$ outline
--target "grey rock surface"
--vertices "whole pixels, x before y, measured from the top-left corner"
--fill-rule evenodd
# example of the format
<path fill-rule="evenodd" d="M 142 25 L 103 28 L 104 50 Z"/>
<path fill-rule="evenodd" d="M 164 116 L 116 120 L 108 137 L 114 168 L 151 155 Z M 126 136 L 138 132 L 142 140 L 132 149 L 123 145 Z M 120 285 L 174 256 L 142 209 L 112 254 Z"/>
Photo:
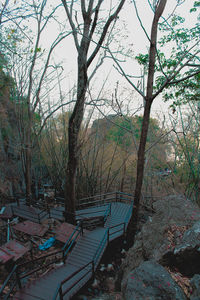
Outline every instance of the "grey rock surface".
<path fill-rule="evenodd" d="M 173 266 L 173 267 L 178 269 L 180 272 L 186 276 L 192 277 L 195 273 L 200 273 L 200 221 L 197 221 L 193 226 L 184 233 L 180 244 L 170 251 L 164 254 L 162 259 L 159 262 L 163 265 Z"/>
<path fill-rule="evenodd" d="M 191 284 L 192 289 L 192 293 L 190 299 L 191 300 L 199 300 L 200 298 L 200 276 L 199 274 L 195 274 L 193 278 L 192 278 L 190 282 Z"/>
<path fill-rule="evenodd" d="M 146 260 L 152 260 L 159 261 L 169 250 L 170 244 L 167 236 L 167 232 L 171 225 L 184 226 L 188 228 L 192 227 L 195 222 L 200 220 L 200 210 L 198 206 L 193 203 L 188 199 L 181 195 L 171 195 L 158 200 L 153 203 L 153 207 L 155 211 L 154 215 L 144 224 L 141 230 L 136 237 L 134 246 L 130 248 L 125 259 L 122 264 L 121 268 L 122 278 L 123 276 L 122 285 L 125 284 L 127 274 L 132 270 L 138 266 L 142 262 Z M 180 244 L 180 237 L 177 233 L 177 237 L 175 237 L 174 248 Z"/>
<path fill-rule="evenodd" d="M 170 274 L 166 270 L 166 269 L 157 263 L 152 261 L 144 262 L 138 267 L 129 274 L 126 286 L 124 290 L 124 296 L 126 300 L 134 300 L 138 299 L 139 300 L 143 299 L 154 300 L 185 300 L 187 299 L 185 295 L 181 289 L 172 278 Z"/>

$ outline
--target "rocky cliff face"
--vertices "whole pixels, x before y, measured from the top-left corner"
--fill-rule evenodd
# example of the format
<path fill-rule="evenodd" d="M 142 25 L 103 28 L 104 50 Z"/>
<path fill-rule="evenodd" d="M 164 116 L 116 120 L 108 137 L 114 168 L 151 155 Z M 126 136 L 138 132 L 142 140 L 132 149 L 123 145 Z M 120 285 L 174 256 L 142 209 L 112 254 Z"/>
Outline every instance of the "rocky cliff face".
<path fill-rule="evenodd" d="M 136 239 L 134 246 L 130 248 L 125 259 L 122 264 L 118 281 L 121 281 L 121 286 L 125 299 L 129 300 L 134 299 L 186 299 L 192 297 L 193 290 L 195 290 L 195 297 L 200 297 L 197 280 L 192 281 L 195 287 L 192 291 L 192 285 L 189 280 L 196 274 L 200 274 L 200 221 L 200 211 L 199 207 L 183 196 L 179 195 L 172 195 L 156 201 L 153 205 L 155 212 L 153 216 L 144 224 Z"/>

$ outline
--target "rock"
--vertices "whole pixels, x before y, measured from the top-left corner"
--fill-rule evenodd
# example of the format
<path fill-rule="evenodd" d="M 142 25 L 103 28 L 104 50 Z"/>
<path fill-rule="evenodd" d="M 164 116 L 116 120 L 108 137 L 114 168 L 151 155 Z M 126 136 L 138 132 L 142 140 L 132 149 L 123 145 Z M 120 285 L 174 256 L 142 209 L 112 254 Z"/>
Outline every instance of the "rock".
<path fill-rule="evenodd" d="M 110 277 L 105 280 L 106 289 L 106 291 L 107 289 L 109 294 L 115 291 L 115 285 L 114 278 Z"/>
<path fill-rule="evenodd" d="M 100 296 L 95 297 L 90 300 L 124 300 L 124 299 L 121 293 L 110 293 L 112 294 L 108 293 L 110 294 L 103 294 Z"/>
<path fill-rule="evenodd" d="M 170 266 L 174 268 L 177 268 L 183 275 L 191 277 L 195 274 L 200 272 L 200 221 L 198 221 L 188 230 L 184 233 L 180 244 L 170 251 L 169 251 L 162 256 L 164 257 L 160 260 L 160 264 Z"/>
<path fill-rule="evenodd" d="M 120 277 L 117 282 L 121 282 L 123 279 L 123 285 L 129 272 L 140 265 L 140 263 L 146 260 L 152 260 L 159 261 L 170 249 L 175 247 L 179 244 L 181 239 L 182 229 L 185 228 L 185 230 L 193 225 L 196 221 L 200 219 L 200 211 L 199 207 L 192 202 L 181 195 L 171 195 L 158 200 L 153 203 L 153 208 L 155 212 L 151 219 L 151 221 L 149 220 L 144 224 L 140 232 L 136 235 L 134 246 L 130 248 L 121 266 L 120 273 L 119 271 Z M 177 228 L 178 234 L 175 234 L 174 229 L 172 236 L 168 237 L 168 230 L 173 227 Z"/>
<path fill-rule="evenodd" d="M 180 247 L 177 247 L 175 251 L 178 252 L 179 250 L 179 248 L 181 249 L 183 246 L 187 247 L 189 245 L 194 248 L 196 247 L 200 247 L 200 221 L 196 221 L 193 226 L 188 230 L 184 233 L 181 243 L 181 247 Z M 200 215 L 199 218 L 200 220 Z"/>
<path fill-rule="evenodd" d="M 183 292 L 170 275 L 166 270 L 166 269 L 157 263 L 152 261 L 144 262 L 138 267 L 130 273 L 129 273 L 127 282 L 122 291 L 126 300 L 134 300 L 138 299 L 139 300 L 144 299 L 155 300 L 185 300 L 187 299 Z"/>
<path fill-rule="evenodd" d="M 79 295 L 78 298 L 78 300 L 89 300 L 87 299 L 89 298 L 84 295 Z"/>
<path fill-rule="evenodd" d="M 199 274 L 195 274 L 193 278 L 192 278 L 190 282 L 192 290 L 192 294 L 191 295 L 190 300 L 199 300 L 200 298 L 200 276 Z"/>

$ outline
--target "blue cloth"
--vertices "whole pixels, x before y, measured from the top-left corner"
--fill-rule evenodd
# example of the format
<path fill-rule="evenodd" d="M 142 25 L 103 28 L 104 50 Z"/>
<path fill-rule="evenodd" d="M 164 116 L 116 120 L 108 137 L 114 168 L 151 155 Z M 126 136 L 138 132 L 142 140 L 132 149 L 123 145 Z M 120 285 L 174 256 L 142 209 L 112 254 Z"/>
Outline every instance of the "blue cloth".
<path fill-rule="evenodd" d="M 55 243 L 55 239 L 56 238 L 52 237 L 50 238 L 46 241 L 46 242 L 41 245 L 39 245 L 39 249 L 43 251 L 51 247 Z"/>

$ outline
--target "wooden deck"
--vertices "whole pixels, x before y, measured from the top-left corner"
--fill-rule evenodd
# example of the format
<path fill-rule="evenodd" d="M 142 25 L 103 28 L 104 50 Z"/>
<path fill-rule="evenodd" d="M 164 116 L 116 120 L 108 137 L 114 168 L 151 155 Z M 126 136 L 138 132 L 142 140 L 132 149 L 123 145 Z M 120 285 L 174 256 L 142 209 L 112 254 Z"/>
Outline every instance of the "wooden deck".
<path fill-rule="evenodd" d="M 23 204 L 19 205 L 19 206 L 15 203 L 7 206 L 9 207 L 7 208 L 10 214 L 10 217 L 15 216 L 17 216 L 25 220 L 29 220 L 36 223 L 42 223 L 40 222 L 48 217 L 48 213 L 44 210 L 41 210 L 37 208 L 28 206 Z"/>
<path fill-rule="evenodd" d="M 118 202 L 112 202 L 110 208 L 111 208 L 110 212 L 103 227 L 98 227 L 91 231 L 86 230 L 83 235 L 80 236 L 71 252 L 68 255 L 64 264 L 56 269 L 52 270 L 45 275 L 33 281 L 31 281 L 18 291 L 13 298 L 17 300 L 30 300 L 37 299 L 50 300 L 63 299 L 68 300 L 82 288 L 93 275 L 98 265 L 109 242 L 123 235 L 126 231 L 130 219 L 133 206 L 133 202 L 126 203 Z M 107 206 L 103 205 L 96 207 L 92 207 L 78 211 L 77 215 L 86 217 L 94 216 L 94 213 L 98 215 L 105 211 Z"/>

